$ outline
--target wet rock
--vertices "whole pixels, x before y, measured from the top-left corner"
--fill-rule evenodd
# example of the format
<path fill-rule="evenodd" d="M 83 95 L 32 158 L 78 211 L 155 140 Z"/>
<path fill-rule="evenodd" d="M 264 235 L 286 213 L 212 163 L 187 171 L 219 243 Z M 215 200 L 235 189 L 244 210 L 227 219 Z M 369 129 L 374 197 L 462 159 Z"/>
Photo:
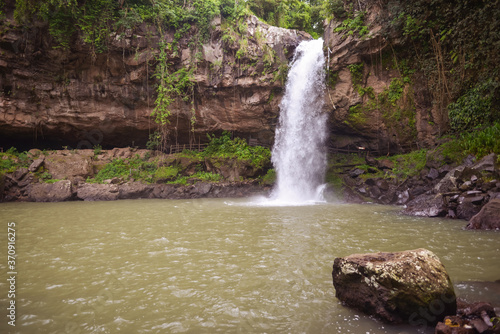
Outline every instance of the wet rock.
<path fill-rule="evenodd" d="M 407 207 L 403 211 L 404 214 L 417 216 L 436 217 L 441 217 L 446 215 L 448 211 L 441 195 L 442 194 L 424 194 L 414 199 L 407 203 Z"/>
<path fill-rule="evenodd" d="M 20 188 L 23 188 L 27 186 L 33 182 L 34 181 L 34 177 L 33 174 L 26 174 L 22 179 L 17 182 L 17 186 Z"/>
<path fill-rule="evenodd" d="M 480 205 L 483 201 L 483 197 L 464 197 L 466 198 L 461 197 L 460 199 L 459 197 L 459 203 L 456 210 L 457 216 L 457 218 L 462 219 L 469 220 L 480 211 L 481 207 Z M 475 203 L 479 203 L 480 204 L 475 204 Z"/>
<path fill-rule="evenodd" d="M 466 229 L 498 230 L 500 229 L 500 199 L 493 199 L 488 202 L 476 215 L 472 217 L 466 227 Z"/>
<path fill-rule="evenodd" d="M 350 177 L 355 178 L 365 173 L 365 171 L 361 169 L 357 168 L 355 169 L 350 171 L 349 174 Z"/>
<path fill-rule="evenodd" d="M 201 197 L 204 196 L 206 196 L 210 192 L 212 188 L 212 184 L 204 182 L 199 182 L 195 184 L 193 189 L 194 193 Z"/>
<path fill-rule="evenodd" d="M 439 177 L 439 173 L 437 169 L 433 168 L 431 168 L 426 176 L 428 179 L 433 180 L 437 179 Z"/>
<path fill-rule="evenodd" d="M 118 199 L 131 199 L 150 198 L 153 188 L 153 186 L 145 184 L 138 182 L 129 182 L 118 186 L 119 192 Z"/>
<path fill-rule="evenodd" d="M 484 183 L 481 185 L 481 189 L 483 192 L 487 192 L 495 188 L 496 186 L 497 181 L 495 180 L 492 181 Z"/>
<path fill-rule="evenodd" d="M 412 197 L 416 197 L 422 194 L 426 193 L 428 188 L 423 186 L 416 186 L 412 188 L 411 187 L 410 192 Z"/>
<path fill-rule="evenodd" d="M 80 154 L 75 154 L 68 152 L 67 153 L 61 152 L 47 156 L 44 161 L 44 166 L 52 176 L 53 179 L 60 179 L 74 177 L 79 176 L 86 178 L 93 175 L 93 170 L 91 161 L 90 157 L 85 156 Z"/>
<path fill-rule="evenodd" d="M 376 185 L 381 191 L 385 191 L 389 190 L 389 184 L 386 180 L 382 179 L 378 179 L 376 182 Z"/>
<path fill-rule="evenodd" d="M 109 184 L 84 184 L 77 188 L 77 198 L 81 200 L 88 201 L 104 201 L 117 200 L 119 193 L 118 186 Z"/>
<path fill-rule="evenodd" d="M 495 192 L 491 191 L 487 193 L 489 194 L 488 195 L 491 201 L 492 198 L 493 199 L 500 199 L 500 192 Z"/>
<path fill-rule="evenodd" d="M 434 324 L 447 315 L 452 315 L 456 313 L 456 299 L 452 283 L 442 263 L 432 252 L 424 249 L 392 253 L 356 254 L 341 258 L 336 258 L 334 262 L 332 276 L 337 298 L 344 304 L 389 323 Z"/>
<path fill-rule="evenodd" d="M 450 171 L 435 185 L 433 189 L 435 193 L 445 193 L 458 190 L 457 185 L 457 179 L 456 174 L 462 172 L 465 167 L 464 166 L 460 166 L 455 168 Z"/>
<path fill-rule="evenodd" d="M 19 181 L 27 175 L 28 171 L 28 169 L 24 168 L 19 168 L 12 174 L 12 178 L 16 181 Z"/>
<path fill-rule="evenodd" d="M 446 174 L 450 172 L 452 168 L 450 165 L 445 165 L 441 167 L 440 167 L 438 171 L 439 173 L 439 178 L 442 178 L 447 175 Z"/>
<path fill-rule="evenodd" d="M 409 201 L 410 197 L 408 190 L 404 190 L 397 195 L 397 199 L 396 204 L 401 205 L 405 204 Z"/>
<path fill-rule="evenodd" d="M 380 189 L 376 186 L 371 186 L 369 189 L 369 193 L 372 198 L 376 199 L 380 197 L 381 193 Z"/>
<path fill-rule="evenodd" d="M 496 314 L 491 304 L 483 302 L 478 302 L 470 304 L 464 303 L 463 301 L 459 301 L 457 315 L 455 316 L 447 316 L 444 321 L 439 323 L 436 327 L 435 333 L 444 334 L 453 334 L 470 333 L 474 334 L 481 333 L 489 334 L 500 333 L 500 330 L 493 329 L 494 324 L 490 319 L 496 317 Z"/>
<path fill-rule="evenodd" d="M 52 184 L 47 183 L 43 183 L 31 184 L 28 188 L 28 197 L 30 201 L 39 202 L 56 202 L 67 201 L 73 199 L 74 193 L 71 181 L 67 180 L 61 180 L 63 181 L 58 181 Z"/>
<path fill-rule="evenodd" d="M 471 181 L 467 181 L 463 183 L 459 188 L 460 190 L 465 191 L 466 191 L 472 188 L 473 186 Z"/>
<path fill-rule="evenodd" d="M 31 172 L 36 172 L 40 167 L 43 164 L 45 157 L 42 157 L 37 159 L 32 162 L 28 169 L 30 173 Z"/>
<path fill-rule="evenodd" d="M 464 159 L 463 164 L 463 165 L 467 166 L 471 166 L 473 165 L 475 161 L 475 157 L 473 155 L 469 155 Z"/>
<path fill-rule="evenodd" d="M 478 171 L 482 171 L 493 172 L 497 171 L 496 165 L 497 155 L 494 153 L 492 153 L 487 156 L 486 156 L 478 162 L 479 163 L 474 164 L 472 168 Z"/>
<path fill-rule="evenodd" d="M 357 192 L 358 192 L 363 195 L 367 195 L 367 192 L 366 187 L 359 187 L 358 189 L 357 187 Z"/>

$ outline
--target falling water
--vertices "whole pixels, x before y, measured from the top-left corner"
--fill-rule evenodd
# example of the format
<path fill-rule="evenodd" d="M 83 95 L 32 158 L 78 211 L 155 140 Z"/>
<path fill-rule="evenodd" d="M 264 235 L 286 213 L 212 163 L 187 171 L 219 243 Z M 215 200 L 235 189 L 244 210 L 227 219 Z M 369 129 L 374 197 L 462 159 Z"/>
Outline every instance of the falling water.
<path fill-rule="evenodd" d="M 323 39 L 300 42 L 296 50 L 288 75 L 284 96 L 280 105 L 280 114 L 279 123 L 276 129 L 275 142 L 272 153 L 272 161 L 277 173 L 277 185 L 273 192 L 272 199 L 288 203 L 300 203 L 323 200 L 322 192 L 326 167 L 326 155 L 325 148 L 327 115 L 322 112 L 324 87 L 324 68 Z"/>

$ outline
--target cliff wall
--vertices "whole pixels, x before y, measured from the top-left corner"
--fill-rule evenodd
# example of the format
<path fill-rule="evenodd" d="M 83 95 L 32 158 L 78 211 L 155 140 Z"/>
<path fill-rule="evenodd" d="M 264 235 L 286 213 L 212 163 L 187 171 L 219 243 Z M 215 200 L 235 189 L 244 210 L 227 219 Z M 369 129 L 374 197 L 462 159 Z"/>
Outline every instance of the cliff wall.
<path fill-rule="evenodd" d="M 263 23 L 253 16 L 247 17 L 243 28 L 229 30 L 222 27 L 220 17 L 213 20 L 209 39 L 193 47 L 188 35 L 195 33 L 195 26 L 182 38 L 175 40 L 176 51 L 172 47 L 175 38 L 175 31 L 160 32 L 152 25 L 144 23 L 134 29 L 112 34 L 105 52 L 96 53 L 77 36 L 72 39 L 69 49 L 56 48 L 45 24 L 40 23 L 27 30 L 16 23 L 8 13 L 0 28 L 0 146 L 33 147 L 48 146 L 59 149 L 62 145 L 77 148 L 91 148 L 97 145 L 105 147 L 144 146 L 157 126 L 151 116 L 156 98 L 157 80 L 153 77 L 162 46 L 167 56 L 166 63 L 170 74 L 187 67 L 191 72 L 189 80 L 194 84 L 188 98 L 176 97 L 170 106 L 169 142 L 185 144 L 206 141 L 206 134 L 228 130 L 248 139 L 252 138 L 263 144 L 271 144 L 288 62 L 300 41 L 311 38 L 307 33 L 274 27 Z"/>

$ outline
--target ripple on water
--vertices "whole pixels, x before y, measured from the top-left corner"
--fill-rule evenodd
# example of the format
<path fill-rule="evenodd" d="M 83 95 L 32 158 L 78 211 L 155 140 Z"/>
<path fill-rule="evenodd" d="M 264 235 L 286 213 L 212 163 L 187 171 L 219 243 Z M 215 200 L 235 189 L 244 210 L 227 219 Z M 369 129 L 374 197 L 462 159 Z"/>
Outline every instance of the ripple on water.
<path fill-rule="evenodd" d="M 415 333 L 414 329 L 385 326 L 344 307 L 335 299 L 331 278 L 331 267 L 335 257 L 377 251 L 397 251 L 422 247 L 430 249 L 441 258 L 459 291 L 479 289 L 470 282 L 499 280 L 500 233 L 473 233 L 461 230 L 465 222 L 400 216 L 398 208 L 375 205 L 346 205 L 325 203 L 303 206 L 255 206 L 253 200 L 225 199 L 206 199 L 185 201 L 121 201 L 110 203 L 58 203 L 43 205 L 24 205 L 18 210 L 8 210 L 13 216 L 4 218 L 21 222 L 24 247 L 20 240 L 20 260 L 19 305 L 31 319 L 21 319 L 26 332 L 49 333 L 61 331 L 68 322 L 74 323 L 87 332 L 122 332 L 145 333 L 169 332 L 314 333 Z"/>

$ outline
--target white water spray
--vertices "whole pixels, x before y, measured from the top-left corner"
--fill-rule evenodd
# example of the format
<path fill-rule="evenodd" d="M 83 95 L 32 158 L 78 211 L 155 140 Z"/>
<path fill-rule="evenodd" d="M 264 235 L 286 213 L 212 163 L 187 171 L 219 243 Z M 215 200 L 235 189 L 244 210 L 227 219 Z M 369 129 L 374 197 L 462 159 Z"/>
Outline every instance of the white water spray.
<path fill-rule="evenodd" d="M 275 142 L 272 152 L 272 161 L 277 173 L 277 184 L 271 197 L 274 201 L 289 203 L 298 203 L 324 201 L 322 194 L 326 164 L 326 158 L 325 143 L 327 135 L 326 127 L 327 115 L 322 113 L 324 88 L 324 68 L 323 39 L 301 42 L 297 48 L 288 75 L 285 93 L 280 105 L 280 116 L 275 136 Z"/>

